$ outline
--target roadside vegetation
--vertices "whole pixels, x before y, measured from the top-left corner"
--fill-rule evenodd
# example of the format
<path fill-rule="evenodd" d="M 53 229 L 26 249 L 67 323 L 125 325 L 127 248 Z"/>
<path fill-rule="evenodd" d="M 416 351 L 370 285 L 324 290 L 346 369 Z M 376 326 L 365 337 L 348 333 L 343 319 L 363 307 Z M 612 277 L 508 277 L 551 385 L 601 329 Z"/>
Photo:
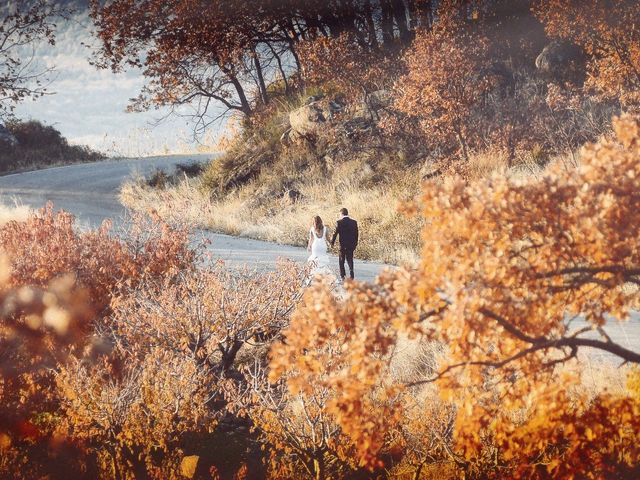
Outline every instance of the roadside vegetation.
<path fill-rule="evenodd" d="M 423 190 L 421 207 L 407 213 L 430 220 L 422 232 L 423 247 L 419 264 L 383 273 L 374 284 L 350 282 L 341 296 L 321 281 L 305 289 L 304 270 L 285 261 L 275 272 L 233 271 L 221 264 L 202 265 L 184 230 L 175 230 L 158 217 L 136 219 L 128 234 L 110 235 L 108 223 L 96 231 L 77 232 L 72 216 L 46 208 L 0 226 L 0 247 L 4 255 L 2 275 L 2 423 L 0 473 L 15 478 L 62 477 L 89 478 L 569 478 L 635 478 L 640 469 L 640 430 L 639 353 L 612 341 L 599 328 L 608 321 L 624 322 L 639 300 L 637 190 L 640 122 L 628 116 L 615 122 L 616 137 L 585 148 L 579 173 L 558 165 L 547 172 L 545 179 L 493 177 L 492 181 L 453 179 Z M 594 348 L 628 364 L 623 368 L 593 359 Z M 571 318 L 579 313 L 585 322 L 574 326 Z"/>
<path fill-rule="evenodd" d="M 97 161 L 105 159 L 106 155 L 95 151 L 86 146 L 70 145 L 66 139 L 55 128 L 33 120 L 28 121 L 10 120 L 5 125 L 6 133 L 0 137 L 0 173 L 5 173 L 42 168 L 50 166 Z"/>

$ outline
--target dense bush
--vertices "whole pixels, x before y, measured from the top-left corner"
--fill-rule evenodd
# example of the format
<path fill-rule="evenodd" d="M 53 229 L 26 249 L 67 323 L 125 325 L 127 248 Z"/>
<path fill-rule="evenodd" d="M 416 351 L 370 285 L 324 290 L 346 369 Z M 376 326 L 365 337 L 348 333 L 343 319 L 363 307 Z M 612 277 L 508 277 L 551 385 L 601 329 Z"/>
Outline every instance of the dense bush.
<path fill-rule="evenodd" d="M 0 172 L 12 171 L 29 168 L 35 168 L 64 163 L 90 162 L 100 160 L 105 158 L 104 154 L 94 151 L 86 146 L 70 145 L 60 132 L 53 127 L 34 120 L 26 121 L 13 120 L 6 123 L 6 129 L 16 138 L 17 143 L 13 145 L 8 142 L 0 142 Z"/>
<path fill-rule="evenodd" d="M 77 478 L 179 478 L 184 451 L 203 455 L 202 469 L 214 465 L 224 472 L 227 450 L 216 447 L 221 435 L 216 429 L 219 422 L 247 429 L 249 422 L 235 416 L 240 410 L 236 393 L 244 389 L 238 385 L 243 367 L 265 359 L 268 344 L 284 328 L 300 294 L 303 272 L 290 263 L 283 263 L 277 273 L 231 272 L 221 264 L 198 268 L 196 253 L 189 245 L 186 232 L 172 229 L 157 219 L 136 218 L 129 231 L 119 236 L 110 235 L 108 222 L 96 230 L 81 232 L 76 227 L 72 216 L 49 206 L 23 220 L 6 222 L 0 229 L 0 250 L 3 254 L 0 270 L 0 400 L 0 475 L 13 478 L 63 477 L 71 472 Z M 250 459 L 242 449 L 239 461 L 228 468 L 239 470 L 242 460 L 260 464 L 260 448 L 247 436 L 239 438 L 241 448 L 250 448 Z"/>
<path fill-rule="evenodd" d="M 188 248 L 185 232 L 173 231 L 160 221 L 140 220 L 132 230 L 125 241 L 109 234 L 109 223 L 94 231 L 80 232 L 75 226 L 73 216 L 64 212 L 56 212 L 49 206 L 21 221 L 9 221 L 0 228 L 0 250 L 3 256 L 0 283 L 0 297 L 2 301 L 0 329 L 0 373 L 2 377 L 0 388 L 0 432 L 2 455 L 0 470 L 5 477 L 15 477 L 20 470 L 25 478 L 39 477 L 48 471 L 63 476 L 66 467 L 77 473 L 91 468 L 80 463 L 78 446 L 71 440 L 56 433 L 60 420 L 60 394 L 55 386 L 60 367 L 75 358 L 89 363 L 110 350 L 108 340 L 99 334 L 111 310 L 111 297 L 126 288 L 133 288 L 144 279 L 166 278 L 191 268 L 194 260 L 193 252 Z M 62 458 L 66 463 L 64 469 L 58 465 Z"/>

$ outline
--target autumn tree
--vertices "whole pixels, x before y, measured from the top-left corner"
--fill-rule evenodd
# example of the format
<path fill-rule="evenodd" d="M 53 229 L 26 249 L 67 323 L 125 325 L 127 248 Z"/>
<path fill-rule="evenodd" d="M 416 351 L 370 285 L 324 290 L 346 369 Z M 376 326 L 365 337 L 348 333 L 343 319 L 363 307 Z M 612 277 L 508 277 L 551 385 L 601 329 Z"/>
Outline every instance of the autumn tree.
<path fill-rule="evenodd" d="M 37 98 L 48 93 L 47 85 L 48 75 L 52 72 L 51 68 L 42 67 L 36 64 L 33 53 L 36 44 L 40 42 L 46 42 L 53 45 L 55 41 L 55 21 L 68 11 L 45 0 L 38 0 L 34 2 L 19 2 L 7 3 L 0 8 L 0 117 L 10 114 L 18 103 L 28 98 Z"/>
<path fill-rule="evenodd" d="M 95 333 L 95 327 L 109 314 L 111 298 L 120 288 L 135 286 L 143 279 L 189 269 L 194 259 L 192 252 L 187 246 L 186 235 L 171 229 L 165 224 L 148 220 L 136 225 L 126 243 L 109 233 L 109 223 L 96 230 L 79 232 L 71 215 L 65 212 L 54 212 L 51 204 L 23 221 L 12 221 L 0 227 L 0 248 L 3 258 L 1 285 L 2 310 L 0 316 L 0 397 L 2 401 L 0 412 L 0 434 L 3 461 L 0 468 L 4 475 L 14 472 L 29 459 L 28 468 L 22 468 L 25 478 L 61 471 L 54 463 L 64 458 L 70 471 L 82 471 L 80 448 L 56 430 L 59 419 L 60 397 L 55 385 L 58 368 L 74 357 L 81 358 L 86 367 L 110 350 L 109 342 Z"/>
<path fill-rule="evenodd" d="M 344 435 L 334 416 L 326 407 L 335 397 L 335 390 L 327 388 L 324 384 L 309 384 L 304 391 L 290 392 L 284 379 L 272 383 L 269 379 L 267 370 L 261 363 L 257 362 L 245 369 L 246 384 L 241 385 L 237 395 L 243 399 L 238 413 L 249 418 L 267 454 L 265 460 L 268 478 L 312 478 L 316 479 L 345 478 L 357 472 L 357 465 L 353 460 L 354 445 L 349 438 Z M 333 365 L 327 365 L 329 370 Z"/>
<path fill-rule="evenodd" d="M 636 26 L 640 20 L 640 7 L 637 2 L 628 0 L 602 1 L 598 0 L 586 2 L 575 1 L 545 0 L 537 3 L 534 8 L 537 16 L 543 21 L 548 35 L 575 43 L 583 49 L 589 57 L 588 68 L 589 72 L 587 84 L 596 88 L 600 93 L 609 98 L 619 99 L 625 106 L 636 106 L 640 100 L 637 94 L 640 84 L 640 38 Z"/>
<path fill-rule="evenodd" d="M 113 353 L 100 364 L 88 367 L 79 361 L 71 362 L 62 368 L 57 380 L 62 395 L 62 411 L 66 415 L 61 428 L 66 436 L 82 443 L 97 457 L 97 467 L 103 476 L 119 478 L 136 478 L 142 476 L 156 478 L 178 477 L 183 456 L 191 454 L 188 438 L 197 435 L 207 436 L 215 432 L 218 423 L 242 407 L 241 399 L 230 393 L 238 391 L 237 383 L 242 381 L 241 364 L 259 361 L 265 354 L 265 345 L 285 327 L 300 294 L 302 271 L 289 263 L 283 263 L 277 271 L 262 274 L 229 270 L 221 264 L 209 268 L 157 278 L 122 291 L 112 301 L 113 314 L 99 332 L 114 345 Z M 215 450 L 208 455 L 217 458 Z"/>
<path fill-rule="evenodd" d="M 288 91 L 299 77 L 300 62 L 298 44 L 320 38 L 337 38 L 346 33 L 359 48 L 369 51 L 384 49 L 394 50 L 410 41 L 417 26 L 423 23 L 431 2 L 401 2 L 394 0 L 299 1 L 203 2 L 195 0 L 175 0 L 168 2 L 153 0 L 132 3 L 124 0 L 115 0 L 104 3 L 93 1 L 92 14 L 101 46 L 94 56 L 96 66 L 118 70 L 131 66 L 141 67 L 148 82 L 139 98 L 132 104 L 131 109 L 146 109 L 158 106 L 178 107 L 182 105 L 196 106 L 197 128 L 204 129 L 215 120 L 233 112 L 249 118 L 256 109 L 270 101 L 269 82 L 281 80 Z"/>
<path fill-rule="evenodd" d="M 482 103 L 484 96 L 491 87 L 491 75 L 482 73 L 482 68 L 487 59 L 488 46 L 487 39 L 467 25 L 456 18 L 444 18 L 435 25 L 432 31 L 421 32 L 416 39 L 411 50 L 406 53 L 405 60 L 408 73 L 398 81 L 397 88 L 399 96 L 396 105 L 399 111 L 416 117 L 424 134 L 437 145 L 457 143 L 460 157 L 464 160 L 469 160 L 470 149 L 477 145 L 478 136 L 481 130 L 474 120 L 474 113 Z"/>

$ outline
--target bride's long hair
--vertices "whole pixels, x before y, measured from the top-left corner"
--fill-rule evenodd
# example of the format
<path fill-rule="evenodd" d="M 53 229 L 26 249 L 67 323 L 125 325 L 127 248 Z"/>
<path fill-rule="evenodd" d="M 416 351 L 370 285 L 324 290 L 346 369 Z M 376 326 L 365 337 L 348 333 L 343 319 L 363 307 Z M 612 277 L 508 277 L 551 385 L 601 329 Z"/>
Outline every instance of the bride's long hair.
<path fill-rule="evenodd" d="M 313 220 L 313 227 L 318 236 L 322 236 L 324 229 L 324 225 L 322 220 L 320 216 L 316 215 Z"/>

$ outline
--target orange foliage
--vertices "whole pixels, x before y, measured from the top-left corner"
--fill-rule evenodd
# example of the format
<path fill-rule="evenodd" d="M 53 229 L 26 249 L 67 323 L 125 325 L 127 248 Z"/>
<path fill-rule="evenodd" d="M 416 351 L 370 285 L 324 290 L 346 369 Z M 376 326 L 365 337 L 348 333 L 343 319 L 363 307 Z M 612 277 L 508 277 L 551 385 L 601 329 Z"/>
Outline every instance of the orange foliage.
<path fill-rule="evenodd" d="M 473 26 L 467 25 L 454 18 L 446 18 L 446 10 L 443 17 L 431 31 L 418 33 L 412 48 L 405 56 L 408 73 L 397 82 L 397 88 L 399 95 L 396 105 L 399 111 L 411 116 L 416 116 L 423 133 L 429 136 L 437 146 L 455 142 L 460 146 L 460 157 L 466 161 L 469 157 L 469 149 L 476 146 L 481 129 L 474 120 L 472 114 L 492 85 L 491 75 L 481 72 L 481 68 L 486 59 L 488 51 L 487 38 L 472 30 Z"/>
<path fill-rule="evenodd" d="M 150 221 L 139 219 L 127 240 L 123 241 L 109 234 L 110 222 L 105 222 L 99 229 L 82 232 L 77 227 L 73 216 L 65 211 L 54 212 L 53 205 L 49 203 L 46 207 L 23 222 L 9 222 L 0 229 L 0 247 L 11 260 L 10 285 L 25 285 L 44 286 L 53 279 L 64 274 L 71 274 L 77 286 L 86 288 L 90 296 L 89 301 L 96 310 L 101 310 L 109 304 L 111 293 L 123 284 L 133 285 L 146 275 L 159 275 L 188 267 L 194 259 L 193 252 L 187 245 L 187 232 L 172 230 L 168 225 L 157 218 Z"/>
<path fill-rule="evenodd" d="M 238 400 L 230 394 L 239 378 L 240 355 L 260 356 L 260 345 L 274 336 L 285 326 L 298 297 L 302 280 L 301 273 L 294 265 L 285 262 L 278 271 L 262 274 L 226 270 L 223 265 L 147 281 L 137 287 L 120 292 L 112 302 L 113 314 L 107 321 L 109 339 L 115 346 L 109 361 L 89 369 L 80 362 L 70 362 L 58 376 L 58 385 L 62 393 L 63 430 L 65 434 L 84 443 L 98 457 L 98 468 L 104 477 L 135 478 L 141 476 L 156 478 L 179 478 L 180 461 L 184 452 L 184 436 L 210 433 Z"/>
<path fill-rule="evenodd" d="M 145 231 L 144 236 L 130 236 L 127 242 L 109 235 L 107 223 L 97 230 L 82 232 L 78 230 L 71 215 L 64 212 L 54 213 L 53 206 L 49 205 L 22 222 L 12 221 L 0 227 L 0 250 L 7 261 L 3 264 L 0 286 L 2 305 L 0 332 L 2 355 L 0 363 L 1 384 L 0 433 L 12 450 L 5 450 L 5 459 L 13 458 L 19 461 L 21 447 L 37 456 L 59 455 L 65 443 L 63 439 L 52 443 L 59 406 L 54 377 L 58 365 L 66 362 L 71 355 L 78 355 L 90 361 L 105 351 L 107 345 L 97 336 L 92 336 L 94 328 L 109 311 L 111 296 L 125 285 L 135 285 L 142 279 L 190 268 L 194 257 L 186 242 L 186 232 L 174 232 L 167 225 L 153 221 L 137 226 Z M 25 477 L 40 475 L 38 462 L 30 462 L 30 468 L 24 471 Z M 17 466 L 8 460 L 0 468 L 14 470 Z"/>
<path fill-rule="evenodd" d="M 384 88 L 386 84 L 390 83 L 390 74 L 393 73 L 394 65 L 390 58 L 384 56 L 382 52 L 372 51 L 359 43 L 353 34 L 345 33 L 337 37 L 328 37 L 322 36 L 305 42 L 301 42 L 298 48 L 298 53 L 302 67 L 302 72 L 305 82 L 312 85 L 333 85 L 351 98 L 358 96 L 365 92 L 370 92 Z"/>
<path fill-rule="evenodd" d="M 640 87 L 640 34 L 635 26 L 640 20 L 640 4 L 632 0 L 593 0 L 586 2 L 578 0 L 542 0 L 534 8 L 537 15 L 543 22 L 549 35 L 569 40 L 581 46 L 590 57 L 588 84 L 594 86 L 607 97 L 618 99 L 626 106 L 637 106 L 640 102 L 638 91 Z"/>

